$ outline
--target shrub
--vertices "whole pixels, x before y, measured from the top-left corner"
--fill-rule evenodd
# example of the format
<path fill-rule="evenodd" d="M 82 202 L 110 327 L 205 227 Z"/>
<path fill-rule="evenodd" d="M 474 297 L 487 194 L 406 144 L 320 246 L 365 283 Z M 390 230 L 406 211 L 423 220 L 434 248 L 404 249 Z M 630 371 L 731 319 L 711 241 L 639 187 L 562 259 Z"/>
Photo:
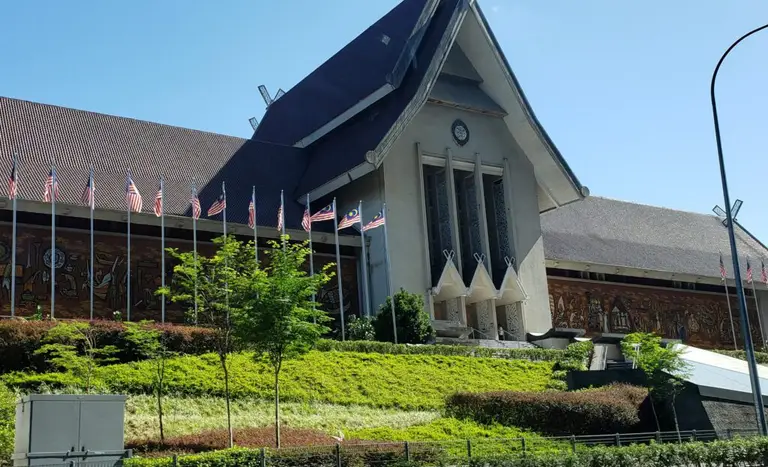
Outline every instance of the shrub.
<path fill-rule="evenodd" d="M 446 409 L 448 414 L 457 418 L 472 419 L 480 423 L 490 424 L 497 423 L 507 426 L 512 426 L 552 435 L 586 435 L 632 431 L 639 422 L 639 406 L 648 394 L 646 389 L 625 385 L 614 385 L 606 387 L 575 392 L 543 392 L 539 393 L 521 392 L 459 393 L 447 398 Z"/>
<path fill-rule="evenodd" d="M 553 369 L 553 380 L 549 387 L 552 389 L 563 390 L 567 389 L 566 378 L 569 371 L 583 371 L 588 369 L 588 363 L 595 345 L 590 341 L 581 341 L 572 343 L 568 345 Z"/>
<path fill-rule="evenodd" d="M 15 371 L 33 370 L 43 372 L 51 369 L 43 355 L 35 355 L 36 351 L 43 345 L 42 340 L 46 334 L 57 322 L 51 321 L 2 320 L 0 324 L 0 353 L 3 357 L 0 361 L 0 374 Z M 202 354 L 214 350 L 211 331 L 203 328 L 165 324 L 153 324 L 154 328 L 164 333 L 171 351 L 188 354 Z M 112 321 L 95 321 L 91 323 L 98 347 L 113 346 L 119 350 L 115 356 L 121 362 L 129 362 L 141 359 L 135 348 L 126 338 L 124 324 Z"/>
<path fill-rule="evenodd" d="M 702 466 L 765 465 L 765 460 L 768 456 L 768 438 L 760 437 L 707 443 L 657 444 L 646 445 L 640 444 L 623 447 L 598 447 L 568 451 L 520 452 L 513 454 L 492 455 L 487 457 L 475 456 L 467 462 L 466 457 L 460 462 L 440 463 L 440 445 L 434 446 L 430 459 L 419 459 L 412 455 L 413 463 L 404 462 L 404 452 L 391 447 L 387 457 L 376 458 L 376 446 L 360 446 L 350 450 L 344 445 L 341 450 L 341 466 L 386 465 L 393 467 L 413 467 L 431 465 L 466 465 L 470 467 L 585 467 L 606 466 L 619 467 Z M 235 449 L 180 457 L 177 464 L 181 467 L 225 467 L 245 465 L 261 465 L 261 450 Z M 267 466 L 313 467 L 338 465 L 333 446 L 328 448 L 296 451 L 289 449 L 278 452 L 267 449 Z M 170 467 L 174 465 L 172 458 L 151 459 L 133 458 L 125 461 L 126 467 Z"/>
<path fill-rule="evenodd" d="M 494 358 L 514 360 L 543 361 L 558 361 L 565 355 L 564 351 L 555 349 L 527 348 L 492 348 L 458 345 L 426 345 L 394 344 L 390 342 L 368 341 L 350 341 L 320 340 L 316 346 L 316 350 L 327 352 L 328 351 L 370 353 L 393 355 L 431 355 Z"/>
<path fill-rule="evenodd" d="M 746 352 L 743 350 L 715 350 L 713 351 L 724 355 L 743 360 L 746 360 Z M 763 365 L 768 365 L 768 352 L 758 352 L 754 352 L 757 363 Z"/>
<path fill-rule="evenodd" d="M 405 409 L 441 409 L 448 395 L 460 391 L 526 390 L 531 391 L 543 390 L 550 381 L 552 363 L 509 360 L 419 355 L 389 355 L 313 351 L 297 359 L 285 362 L 281 382 L 282 399 L 287 402 L 325 402 L 343 405 L 360 405 L 378 407 L 395 407 Z M 218 357 L 212 353 L 202 356 L 187 356 L 170 359 L 166 362 L 165 389 L 168 394 L 195 396 L 223 396 L 224 383 L 218 371 Z M 249 353 L 238 353 L 231 356 L 231 393 L 236 398 L 251 397 L 271 399 L 273 395 L 274 376 L 266 363 L 254 360 Z M 151 394 L 155 375 L 150 361 L 137 362 L 96 368 L 93 375 L 95 387 L 102 387 L 113 393 Z M 12 373 L 1 379 L 14 387 L 36 390 L 44 381 L 48 387 L 57 388 L 55 377 L 68 385 L 73 382 L 59 373 L 31 374 Z"/>
<path fill-rule="evenodd" d="M 2 384 L 0 384 L 0 466 L 10 465 L 9 460 L 13 451 L 14 439 L 15 409 L 16 401 L 15 393 Z"/>
<path fill-rule="evenodd" d="M 350 317 L 347 327 L 347 338 L 351 341 L 373 341 L 375 338 L 375 331 L 373 325 L 372 319 L 367 317 L 359 318 L 354 315 Z"/>
<path fill-rule="evenodd" d="M 399 343 L 424 344 L 433 338 L 435 333 L 432 328 L 429 315 L 424 310 L 424 303 L 422 295 L 410 293 L 402 289 L 395 294 L 395 309 L 397 337 Z M 391 297 L 387 297 L 386 302 L 381 306 L 378 314 L 373 321 L 376 337 L 378 341 L 394 342 L 392 322 L 392 308 Z"/>

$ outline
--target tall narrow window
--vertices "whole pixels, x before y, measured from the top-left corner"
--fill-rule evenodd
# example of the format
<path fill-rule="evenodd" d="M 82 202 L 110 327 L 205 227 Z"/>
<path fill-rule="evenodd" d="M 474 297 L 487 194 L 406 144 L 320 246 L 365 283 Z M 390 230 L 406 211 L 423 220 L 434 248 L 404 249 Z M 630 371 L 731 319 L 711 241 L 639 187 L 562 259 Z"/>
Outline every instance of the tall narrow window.
<path fill-rule="evenodd" d="M 483 178 L 487 221 L 488 222 L 489 244 L 491 254 L 492 276 L 496 287 L 500 287 L 507 267 L 505 258 L 513 259 L 512 240 L 509 235 L 507 212 L 505 201 L 503 179 L 499 176 L 484 174 Z"/>
<path fill-rule="evenodd" d="M 474 173 L 460 170 L 454 170 L 454 177 L 456 188 L 458 220 L 463 269 L 463 278 L 466 284 L 470 284 L 477 265 L 475 255 L 480 256 L 484 254 L 480 234 L 480 221 L 479 204 L 477 198 L 477 192 L 474 181 Z"/>
<path fill-rule="evenodd" d="M 443 251 L 450 251 L 454 249 L 452 245 L 450 216 L 448 204 L 446 175 L 445 168 L 424 165 L 423 169 L 428 235 L 429 251 L 432 286 L 436 285 L 442 273 L 446 261 Z"/>

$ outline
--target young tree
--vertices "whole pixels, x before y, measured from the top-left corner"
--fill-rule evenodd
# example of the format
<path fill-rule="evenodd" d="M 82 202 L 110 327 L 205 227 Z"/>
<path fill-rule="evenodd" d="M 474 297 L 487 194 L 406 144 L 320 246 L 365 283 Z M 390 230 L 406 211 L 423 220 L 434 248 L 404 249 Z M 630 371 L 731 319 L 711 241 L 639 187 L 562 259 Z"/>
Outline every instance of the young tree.
<path fill-rule="evenodd" d="M 284 236 L 281 243 L 270 242 L 271 250 L 267 252 L 269 263 L 263 274 L 255 274 L 242 284 L 244 291 L 242 305 L 237 314 L 237 328 L 240 338 L 256 351 L 254 359 L 266 358 L 274 371 L 275 423 L 276 448 L 280 447 L 279 375 L 285 360 L 307 352 L 329 329 L 322 324 L 330 320 L 324 312 L 317 309 L 317 304 L 312 301 L 312 297 L 331 277 L 329 271 L 333 264 L 328 264 L 313 276 L 309 276 L 303 267 L 310 252 L 305 243 L 288 245 L 288 237 Z"/>
<path fill-rule="evenodd" d="M 153 327 L 151 321 L 143 321 L 139 323 L 125 323 L 126 331 L 125 333 L 126 339 L 134 348 L 137 354 L 148 360 L 153 364 L 155 372 L 154 390 L 157 400 L 157 410 L 159 425 L 160 443 L 164 445 L 164 431 L 162 399 L 164 392 L 165 370 L 167 358 L 173 357 L 174 353 L 168 350 L 167 341 L 167 337 L 165 333 Z"/>
<path fill-rule="evenodd" d="M 662 346 L 661 337 L 650 333 L 634 333 L 626 336 L 621 344 L 622 352 L 626 359 L 632 360 L 639 369 L 643 371 L 646 377 L 651 405 L 658 431 L 660 428 L 659 421 L 655 406 L 656 401 L 668 401 L 671 405 L 675 426 L 679 433 L 679 426 L 675 406 L 675 399 L 684 387 L 684 379 L 689 373 L 690 369 L 688 364 L 680 357 L 683 351 L 680 345 L 672 344 Z"/>
<path fill-rule="evenodd" d="M 71 374 L 83 381 L 86 393 L 91 392 L 91 382 L 93 370 L 98 365 L 111 363 L 115 361 L 114 355 L 119 351 L 114 345 L 99 347 L 97 332 L 89 323 L 79 322 L 59 322 L 48 330 L 42 340 L 43 344 L 34 354 L 45 355 L 48 362 L 54 366 Z"/>
<path fill-rule="evenodd" d="M 223 236 L 213 240 L 217 250 L 211 257 L 198 254 L 196 262 L 192 252 L 180 252 L 172 247 L 167 250 L 169 254 L 177 263 L 171 285 L 157 290 L 159 294 L 169 296 L 172 301 L 189 305 L 188 314 L 193 315 L 195 300 L 197 304 L 197 321 L 199 325 L 213 329 L 216 348 L 223 374 L 229 436 L 229 446 L 233 447 L 234 443 L 231 416 L 228 357 L 236 348 L 236 343 L 232 318 L 242 304 L 242 285 L 250 279 L 259 275 L 253 252 L 253 241 L 245 244 L 231 236 L 225 239 Z"/>

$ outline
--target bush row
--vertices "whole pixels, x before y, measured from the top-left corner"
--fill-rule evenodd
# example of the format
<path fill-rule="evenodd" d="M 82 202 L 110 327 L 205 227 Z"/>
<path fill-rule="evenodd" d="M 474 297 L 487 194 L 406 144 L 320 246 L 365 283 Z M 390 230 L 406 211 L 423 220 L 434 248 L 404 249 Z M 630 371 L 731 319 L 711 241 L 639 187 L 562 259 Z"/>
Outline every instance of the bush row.
<path fill-rule="evenodd" d="M 647 396 L 647 389 L 625 385 L 613 385 L 601 388 L 572 392 L 515 392 L 509 391 L 481 393 L 457 393 L 448 398 L 446 404 L 446 412 L 455 418 L 470 419 L 486 424 L 498 423 L 507 426 L 513 426 L 549 435 L 578 435 L 629 432 L 640 422 L 639 415 L 640 406 Z"/>
<path fill-rule="evenodd" d="M 421 355 L 388 355 L 347 352 L 326 352 L 312 351 L 305 355 L 285 362 L 281 374 L 281 400 L 298 402 L 324 402 L 336 404 L 409 409 L 441 409 L 447 396 L 458 391 L 474 392 L 507 390 L 526 391 L 542 391 L 550 383 L 553 363 L 549 362 Z M 214 353 L 200 356 L 186 356 L 170 359 L 166 362 L 164 389 L 170 394 L 193 396 L 223 396 L 224 384 L 219 360 Z M 273 396 L 274 381 L 271 368 L 267 362 L 249 353 L 235 353 L 229 359 L 231 394 L 237 398 L 253 397 L 270 400 Z M 113 393 L 152 394 L 156 370 L 148 361 L 96 367 L 92 378 L 93 388 Z M 15 389 L 34 392 L 73 387 L 74 391 L 85 386 L 77 377 L 66 373 L 29 374 L 16 372 L 3 375 L 0 380 Z"/>
<path fill-rule="evenodd" d="M 746 352 L 743 350 L 715 350 L 715 352 L 728 356 L 736 358 L 743 360 L 746 360 Z M 759 352 L 755 351 L 755 356 L 757 363 L 763 365 L 768 365 L 768 352 Z"/>
<path fill-rule="evenodd" d="M 316 348 L 321 351 L 336 351 L 385 354 L 392 355 L 433 355 L 479 357 L 490 357 L 517 360 L 542 361 L 559 361 L 566 354 L 560 350 L 527 348 L 517 349 L 496 349 L 451 345 L 412 345 L 370 341 L 349 341 L 321 340 Z M 33 354 L 42 345 L 41 341 L 47 331 L 55 325 L 56 321 L 1 320 L 0 325 L 0 353 L 3 357 L 0 361 L 0 374 L 16 371 L 33 371 L 42 372 L 50 370 L 42 356 Z M 199 327 L 157 324 L 154 326 L 165 333 L 170 350 L 177 353 L 199 355 L 214 351 L 215 347 L 210 329 Z M 125 338 L 125 327 L 122 323 L 111 321 L 92 321 L 99 346 L 111 345 L 119 349 L 118 360 L 122 363 L 137 361 L 138 357 L 132 346 Z"/>
<path fill-rule="evenodd" d="M 368 353 L 396 355 L 406 354 L 411 355 L 436 355 L 514 359 L 534 361 L 559 361 L 564 355 L 564 351 L 553 349 L 529 348 L 504 348 L 500 349 L 455 345 L 422 345 L 396 344 L 389 342 L 365 341 L 349 341 L 321 340 L 316 348 L 321 351 L 334 351 Z"/>
<path fill-rule="evenodd" d="M 359 446 L 352 450 L 343 445 L 337 453 L 335 447 L 306 450 L 258 450 L 236 449 L 179 457 L 177 465 L 183 467 L 229 467 L 249 465 L 283 466 L 287 467 L 362 466 L 387 465 L 393 467 L 410 467 L 446 465 L 465 465 L 471 467 L 586 467 L 604 466 L 619 467 L 706 466 L 765 465 L 768 458 L 768 438 L 753 438 L 705 443 L 698 443 L 635 445 L 624 447 L 596 447 L 588 449 L 580 449 L 575 452 L 557 451 L 531 452 L 465 459 L 447 459 L 442 456 L 438 445 L 433 446 L 428 451 L 411 456 L 411 462 L 406 462 L 404 449 L 394 446 Z M 157 458 L 153 459 L 133 458 L 125 462 L 126 467 L 170 467 L 174 465 L 173 458 Z M 267 460 L 262 464 L 263 454 Z"/>
<path fill-rule="evenodd" d="M 14 437 L 15 411 L 15 407 L 16 397 L 14 393 L 0 382 L 0 467 L 11 465 L 10 458 L 13 451 Z"/>
<path fill-rule="evenodd" d="M 0 374 L 15 371 L 31 370 L 40 372 L 49 370 L 44 356 L 33 354 L 42 345 L 41 341 L 47 331 L 58 323 L 54 321 L 1 320 L 0 325 L 0 356 Z M 165 324 L 155 324 L 154 327 L 162 331 L 166 336 L 169 349 L 174 352 L 197 355 L 210 352 L 215 348 L 212 332 L 206 328 Z M 130 362 L 138 359 L 133 347 L 125 338 L 125 327 L 122 323 L 113 321 L 95 321 L 91 323 L 94 330 L 98 347 L 109 345 L 116 346 L 119 352 L 116 356 L 120 362 Z"/>

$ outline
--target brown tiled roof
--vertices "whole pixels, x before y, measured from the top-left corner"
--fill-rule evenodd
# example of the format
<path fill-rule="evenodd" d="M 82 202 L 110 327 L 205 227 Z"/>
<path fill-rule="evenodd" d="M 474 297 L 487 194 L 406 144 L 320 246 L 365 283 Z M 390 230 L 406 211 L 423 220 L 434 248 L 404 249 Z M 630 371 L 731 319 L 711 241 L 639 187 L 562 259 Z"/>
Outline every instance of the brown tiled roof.
<path fill-rule="evenodd" d="M 153 200 L 158 188 L 158 177 L 162 174 L 166 181 L 166 214 L 183 215 L 188 212 L 190 182 L 193 176 L 197 179 L 200 191 L 210 191 L 206 187 L 229 162 L 247 140 L 235 137 L 62 107 L 0 97 L 0 194 L 7 196 L 7 179 L 10 172 L 12 155 L 15 151 L 19 156 L 19 186 L 21 198 L 41 200 L 44 182 L 47 177 L 51 160 L 55 158 L 62 202 L 79 204 L 87 180 L 89 164 L 94 164 L 97 208 L 125 210 L 125 173 L 129 167 L 144 199 L 144 211 L 151 212 Z M 203 202 L 204 209 L 210 204 Z"/>

